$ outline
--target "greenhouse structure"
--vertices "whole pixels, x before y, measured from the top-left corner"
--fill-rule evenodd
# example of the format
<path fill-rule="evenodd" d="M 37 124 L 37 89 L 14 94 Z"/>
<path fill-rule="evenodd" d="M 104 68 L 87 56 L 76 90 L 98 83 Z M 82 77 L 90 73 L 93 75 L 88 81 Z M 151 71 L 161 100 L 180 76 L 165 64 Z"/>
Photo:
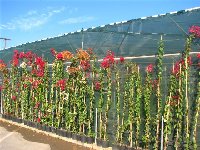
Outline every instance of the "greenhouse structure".
<path fill-rule="evenodd" d="M 114 149 L 186 149 L 200 149 L 200 120 L 199 116 L 200 102 L 200 7 L 185 10 L 113 23 L 63 34 L 56 37 L 52 37 L 4 49 L 0 51 L 1 92 L 1 113 L 3 118 L 7 119 L 48 132 L 52 132 L 59 135 L 86 143 L 93 144 L 104 148 L 111 147 Z"/>

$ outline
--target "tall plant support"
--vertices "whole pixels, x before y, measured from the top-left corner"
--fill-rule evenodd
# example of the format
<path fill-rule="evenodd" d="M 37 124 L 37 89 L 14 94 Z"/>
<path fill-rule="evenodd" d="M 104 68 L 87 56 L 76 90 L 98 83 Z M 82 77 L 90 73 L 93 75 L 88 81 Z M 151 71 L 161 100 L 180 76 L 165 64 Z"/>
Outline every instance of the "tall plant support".
<path fill-rule="evenodd" d="M 156 124 L 157 124 L 156 131 L 156 142 L 154 148 L 157 149 L 159 148 L 160 126 L 162 110 L 162 97 L 161 92 L 162 94 L 161 88 L 162 76 L 162 72 L 163 64 L 162 66 L 164 51 L 164 44 L 162 38 L 162 34 L 161 36 L 161 41 L 159 42 L 158 55 L 157 61 L 156 64 L 156 78 L 157 82 L 156 93 L 157 105 L 157 109 Z"/>

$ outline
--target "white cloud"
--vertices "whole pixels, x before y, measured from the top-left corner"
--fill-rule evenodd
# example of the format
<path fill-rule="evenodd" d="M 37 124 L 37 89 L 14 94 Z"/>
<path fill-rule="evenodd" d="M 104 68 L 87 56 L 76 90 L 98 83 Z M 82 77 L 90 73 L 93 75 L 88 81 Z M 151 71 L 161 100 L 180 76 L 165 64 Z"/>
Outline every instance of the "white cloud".
<path fill-rule="evenodd" d="M 9 22 L 5 24 L 0 24 L 0 29 L 6 29 L 10 30 L 17 29 L 25 30 L 26 31 L 31 29 L 37 27 L 41 26 L 48 22 L 49 20 L 52 16 L 62 12 L 65 10 L 65 7 L 62 7 L 58 9 L 48 9 L 41 11 L 31 10 L 24 15 L 13 19 Z"/>
<path fill-rule="evenodd" d="M 61 24 L 74 24 L 88 22 L 94 20 L 95 18 L 91 16 L 82 16 L 80 17 L 68 18 L 59 22 Z"/>

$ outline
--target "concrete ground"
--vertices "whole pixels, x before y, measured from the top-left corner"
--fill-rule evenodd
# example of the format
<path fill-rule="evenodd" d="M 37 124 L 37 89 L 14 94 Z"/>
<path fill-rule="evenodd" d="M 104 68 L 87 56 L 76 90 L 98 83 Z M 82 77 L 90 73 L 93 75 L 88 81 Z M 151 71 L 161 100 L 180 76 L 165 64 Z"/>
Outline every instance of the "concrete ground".
<path fill-rule="evenodd" d="M 101 148 L 96 146 L 96 144 L 90 144 L 78 142 L 74 140 L 62 137 L 59 136 L 54 134 L 42 131 L 32 128 L 25 126 L 25 125 L 6 120 L 0 117 L 0 150 L 110 150 L 113 148 Z"/>
<path fill-rule="evenodd" d="M 25 140 L 21 134 L 16 131 L 18 130 L 11 132 L 7 131 L 5 128 L 1 127 L 0 128 L 0 150 L 36 150 L 34 149 L 41 150 L 51 150 L 50 146 L 49 144 L 45 144 L 36 142 L 33 142 Z"/>

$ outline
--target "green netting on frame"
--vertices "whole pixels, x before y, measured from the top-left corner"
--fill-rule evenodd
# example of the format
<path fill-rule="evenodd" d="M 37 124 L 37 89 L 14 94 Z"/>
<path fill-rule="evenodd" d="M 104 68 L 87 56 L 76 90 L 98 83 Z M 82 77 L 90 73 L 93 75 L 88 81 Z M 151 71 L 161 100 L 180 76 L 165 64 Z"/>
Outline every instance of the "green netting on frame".
<path fill-rule="evenodd" d="M 49 38 L 44 39 L 29 43 L 24 44 L 9 48 L 5 50 L 0 51 L 0 58 L 8 62 L 12 55 L 14 49 L 25 52 L 31 50 L 38 54 L 43 56 L 50 61 L 54 60 L 50 52 L 50 48 L 54 48 L 58 51 L 62 51 L 66 49 L 74 53 L 78 47 L 83 49 L 92 48 L 99 58 L 101 58 L 106 55 L 106 50 L 112 50 L 116 56 L 125 56 L 123 57 L 132 56 L 151 55 L 155 55 L 157 51 L 157 46 L 162 36 L 164 42 L 165 48 L 165 54 L 176 53 L 184 50 L 184 45 L 185 39 L 188 33 L 188 29 L 193 25 L 200 25 L 200 8 L 195 8 L 193 9 L 183 10 L 176 12 L 169 13 L 161 15 L 154 16 L 141 18 L 122 22 L 109 24 L 93 28 L 83 29 L 79 31 L 71 33 L 67 33 L 57 37 Z M 199 45 L 194 43 L 193 47 L 193 51 L 199 51 Z"/>

